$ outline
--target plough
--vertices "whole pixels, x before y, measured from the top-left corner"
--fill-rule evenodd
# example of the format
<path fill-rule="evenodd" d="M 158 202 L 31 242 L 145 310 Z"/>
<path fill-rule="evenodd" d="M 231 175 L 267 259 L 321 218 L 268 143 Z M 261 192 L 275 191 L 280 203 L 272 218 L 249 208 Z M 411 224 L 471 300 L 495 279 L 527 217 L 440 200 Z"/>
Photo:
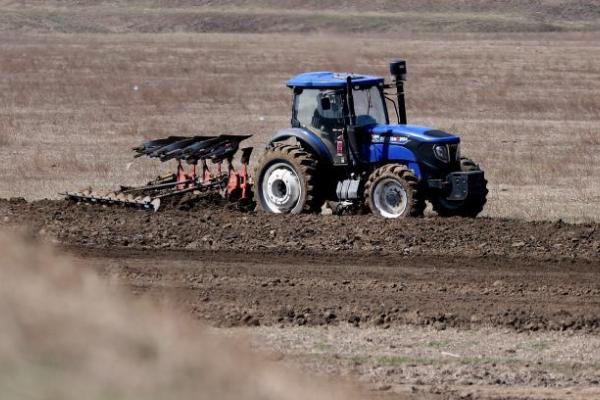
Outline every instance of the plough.
<path fill-rule="evenodd" d="M 171 160 L 177 160 L 176 172 L 159 177 L 143 186 L 131 187 L 121 186 L 119 190 L 105 194 L 98 194 L 89 189 L 76 192 L 62 193 L 67 199 L 78 202 L 126 206 L 154 211 L 158 211 L 164 199 L 191 193 L 218 192 L 225 198 L 233 202 L 238 202 L 243 205 L 252 203 L 252 190 L 248 172 L 248 164 L 253 148 L 249 147 L 241 149 L 241 168 L 237 171 L 233 165 L 233 158 L 241 142 L 252 135 L 221 135 L 219 136 L 195 136 L 191 137 L 173 136 L 163 139 L 149 140 L 134 148 L 135 158 L 145 156 L 165 162 Z M 209 161 L 216 166 L 216 171 L 211 171 L 208 165 Z M 184 162 L 191 166 L 191 170 L 185 171 Z"/>

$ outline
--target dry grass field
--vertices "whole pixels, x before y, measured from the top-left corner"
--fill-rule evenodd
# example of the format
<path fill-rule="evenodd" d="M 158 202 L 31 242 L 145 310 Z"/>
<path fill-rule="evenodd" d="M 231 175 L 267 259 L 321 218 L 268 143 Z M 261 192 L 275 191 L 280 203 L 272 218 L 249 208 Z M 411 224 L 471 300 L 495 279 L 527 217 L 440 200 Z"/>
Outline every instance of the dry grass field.
<path fill-rule="evenodd" d="M 486 212 L 489 216 L 533 219 L 600 220 L 600 35 L 596 33 L 463 34 L 378 34 L 346 35 L 327 33 L 266 35 L 230 33 L 108 34 L 75 33 L 17 34 L 2 31 L 0 45 L 0 197 L 23 196 L 27 198 L 58 197 L 58 192 L 92 185 L 101 189 L 143 181 L 165 167 L 137 160 L 128 170 L 132 147 L 145 138 L 176 134 L 203 134 L 237 132 L 254 134 L 251 143 L 259 148 L 277 128 L 289 125 L 290 92 L 285 86 L 286 78 L 301 71 L 320 69 L 372 72 L 385 75 L 390 58 L 405 57 L 409 64 L 408 102 L 410 122 L 428 124 L 462 135 L 463 152 L 482 164 L 490 180 L 491 192 Z"/>
<path fill-rule="evenodd" d="M 499 1 L 487 0 L 465 0 L 450 2 L 443 0 L 409 0 L 400 2 L 395 0 L 226 0 L 217 2 L 212 0 L 131 0 L 125 1 L 103 0 L 78 0 L 22 1 L 1 0 L 2 13 L 0 17 L 0 29 L 15 32 L 133 33 L 202 32 L 244 32 L 248 33 L 311 32 L 319 31 L 356 33 L 375 32 L 533 32 L 594 31 L 599 29 L 600 4 L 596 1 L 556 0 L 528 1 L 514 0 Z"/>

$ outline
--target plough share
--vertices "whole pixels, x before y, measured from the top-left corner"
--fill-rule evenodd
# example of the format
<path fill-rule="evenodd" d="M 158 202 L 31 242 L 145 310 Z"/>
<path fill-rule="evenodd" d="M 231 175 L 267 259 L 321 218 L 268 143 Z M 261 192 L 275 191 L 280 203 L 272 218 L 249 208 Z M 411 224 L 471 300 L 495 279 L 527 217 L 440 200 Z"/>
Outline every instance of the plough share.
<path fill-rule="evenodd" d="M 133 149 L 136 153 L 135 158 L 145 156 L 165 162 L 176 159 L 177 165 L 175 173 L 159 177 L 143 186 L 131 187 L 121 186 L 120 190 L 105 194 L 98 194 L 89 189 L 76 192 L 62 193 L 67 199 L 78 202 L 121 205 L 158 212 L 162 200 L 190 193 L 199 194 L 209 192 L 216 192 L 232 202 L 237 202 L 241 205 L 250 205 L 253 198 L 251 184 L 249 180 L 248 167 L 252 146 L 241 150 L 240 169 L 236 170 L 232 162 L 241 142 L 252 135 L 221 135 L 219 136 L 195 136 L 191 137 L 173 136 L 166 138 L 146 141 Z M 209 160 L 217 169 L 212 172 L 208 165 Z M 187 172 L 184 163 L 191 166 Z"/>

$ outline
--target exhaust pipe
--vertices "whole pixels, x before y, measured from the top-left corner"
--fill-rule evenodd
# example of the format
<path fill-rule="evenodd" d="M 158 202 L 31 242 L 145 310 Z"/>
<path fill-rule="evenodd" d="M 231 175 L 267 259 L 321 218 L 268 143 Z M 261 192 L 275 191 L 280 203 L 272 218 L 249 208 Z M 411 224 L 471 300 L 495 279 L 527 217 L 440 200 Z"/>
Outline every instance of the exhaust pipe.
<path fill-rule="evenodd" d="M 407 69 L 405 60 L 396 60 L 390 63 L 390 72 L 393 77 L 397 92 L 398 109 L 399 117 L 399 124 L 407 124 L 407 119 L 405 99 L 404 90 L 404 81 L 406 81 Z"/>

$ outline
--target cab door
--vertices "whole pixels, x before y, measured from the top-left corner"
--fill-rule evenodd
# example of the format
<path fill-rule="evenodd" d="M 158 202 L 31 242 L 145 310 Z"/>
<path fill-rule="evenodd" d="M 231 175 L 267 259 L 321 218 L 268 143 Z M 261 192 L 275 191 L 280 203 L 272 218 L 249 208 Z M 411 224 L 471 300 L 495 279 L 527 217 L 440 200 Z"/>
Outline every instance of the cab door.
<path fill-rule="evenodd" d="M 339 91 L 316 89 L 297 89 L 295 93 L 292 126 L 306 129 L 314 133 L 323 141 L 330 153 L 335 156 L 338 152 L 338 138 L 343 137 L 345 123 L 343 107 L 343 97 Z"/>

